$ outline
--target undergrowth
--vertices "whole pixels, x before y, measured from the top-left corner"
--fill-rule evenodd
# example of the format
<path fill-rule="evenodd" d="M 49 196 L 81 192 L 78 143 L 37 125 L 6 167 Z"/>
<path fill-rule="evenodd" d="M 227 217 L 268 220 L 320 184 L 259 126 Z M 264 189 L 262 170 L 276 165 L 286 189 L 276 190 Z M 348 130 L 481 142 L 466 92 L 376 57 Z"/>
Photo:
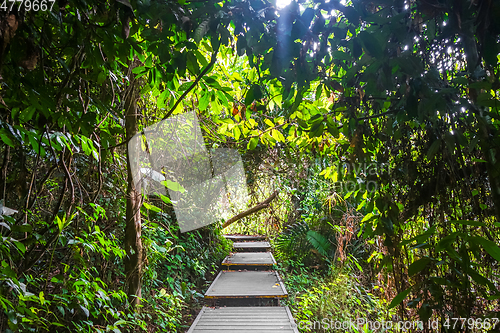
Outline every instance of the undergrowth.
<path fill-rule="evenodd" d="M 83 229 L 77 237 L 71 228 L 76 224 L 76 216 L 61 221 L 60 233 L 55 246 L 65 246 L 68 250 L 57 256 L 46 266 L 49 270 L 41 270 L 38 265 L 24 273 L 16 272 L 12 261 L 7 260 L 17 248 L 19 251 L 18 258 L 23 258 L 25 248 L 6 242 L 0 243 L 0 308 L 0 331 L 8 333 L 19 332 L 77 332 L 81 333 L 114 332 L 183 332 L 192 320 L 192 309 L 198 308 L 208 282 L 220 268 L 216 265 L 229 253 L 230 243 L 221 234 L 220 227 L 213 225 L 200 230 L 181 234 L 177 224 L 166 213 L 151 214 L 144 220 L 142 237 L 145 257 L 140 311 L 130 311 L 129 300 L 123 289 L 125 279 L 122 262 L 124 254 L 120 240 L 123 227 L 119 224 L 111 228 L 103 228 L 102 221 L 106 221 L 109 211 L 98 205 L 93 205 L 91 209 L 80 211 L 84 218 L 78 221 Z M 3 220 L 3 227 L 14 229 L 12 218 Z"/>
<path fill-rule="evenodd" d="M 280 265 L 280 271 L 289 294 L 287 304 L 290 308 L 300 332 L 372 332 L 367 325 L 359 325 L 361 319 L 370 322 L 386 322 L 390 320 L 392 313 L 388 311 L 386 302 L 372 294 L 367 287 L 362 284 L 357 276 L 360 272 L 355 268 L 351 268 L 350 265 L 338 266 L 332 265 L 327 272 L 308 269 L 302 265 L 295 263 L 295 267 L 291 268 L 286 265 Z"/>

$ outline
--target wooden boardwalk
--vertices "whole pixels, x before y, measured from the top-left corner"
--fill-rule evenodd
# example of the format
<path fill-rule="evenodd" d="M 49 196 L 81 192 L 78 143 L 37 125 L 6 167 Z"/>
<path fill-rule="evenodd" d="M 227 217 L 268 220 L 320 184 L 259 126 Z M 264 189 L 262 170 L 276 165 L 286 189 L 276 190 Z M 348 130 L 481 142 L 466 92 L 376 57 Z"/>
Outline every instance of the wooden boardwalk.
<path fill-rule="evenodd" d="M 294 326 L 294 322 L 288 307 L 229 307 L 213 309 L 213 308 L 204 307 L 187 333 L 213 333 L 220 332 L 227 333 L 231 332 L 246 333 L 297 333 L 298 331 Z"/>
<path fill-rule="evenodd" d="M 247 239 L 241 238 L 239 234 L 234 240 L 252 240 L 251 242 L 236 242 L 233 246 L 235 250 L 252 252 L 243 252 L 231 254 L 223 261 L 223 265 L 231 269 L 220 272 L 205 294 L 206 303 L 215 307 L 203 307 L 187 333 L 211 333 L 220 332 L 227 333 L 231 332 L 244 333 L 299 333 L 288 307 L 279 305 L 279 300 L 287 297 L 288 293 L 277 272 L 269 269 L 276 262 L 271 252 L 262 252 L 270 249 L 270 243 L 262 241 L 262 237 L 251 236 Z"/>
<path fill-rule="evenodd" d="M 270 243 L 266 241 L 250 241 L 248 242 L 235 242 L 233 243 L 233 247 L 236 251 L 253 252 L 262 252 L 269 251 L 271 247 Z"/>
<path fill-rule="evenodd" d="M 268 270 L 272 266 L 277 264 L 271 252 L 242 252 L 240 253 L 234 253 L 226 257 L 222 264 L 227 270 L 244 270 L 242 269 L 252 270 L 263 269 Z"/>
<path fill-rule="evenodd" d="M 224 235 L 225 238 L 234 241 L 262 241 L 266 239 L 266 237 L 261 235 Z"/>
<path fill-rule="evenodd" d="M 287 297 L 287 293 L 283 284 L 277 272 L 273 271 L 221 271 L 205 294 L 205 298 L 280 298 Z"/>

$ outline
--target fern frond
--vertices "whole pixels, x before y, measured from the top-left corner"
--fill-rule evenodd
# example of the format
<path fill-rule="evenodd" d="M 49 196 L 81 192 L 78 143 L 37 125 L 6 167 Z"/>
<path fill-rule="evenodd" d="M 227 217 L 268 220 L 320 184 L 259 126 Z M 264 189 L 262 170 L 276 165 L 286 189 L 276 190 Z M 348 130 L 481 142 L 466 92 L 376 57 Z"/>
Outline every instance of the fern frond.
<path fill-rule="evenodd" d="M 330 254 L 331 244 L 326 237 L 325 237 L 321 234 L 315 231 L 311 230 L 309 230 L 306 235 L 307 235 L 308 242 L 312 245 L 312 247 L 322 255 L 328 258 Z"/>
<path fill-rule="evenodd" d="M 300 254 L 304 250 L 304 246 L 307 246 L 306 235 L 310 229 L 306 222 L 298 222 L 290 226 L 279 235 L 275 241 L 275 245 L 277 249 L 283 252 Z"/>

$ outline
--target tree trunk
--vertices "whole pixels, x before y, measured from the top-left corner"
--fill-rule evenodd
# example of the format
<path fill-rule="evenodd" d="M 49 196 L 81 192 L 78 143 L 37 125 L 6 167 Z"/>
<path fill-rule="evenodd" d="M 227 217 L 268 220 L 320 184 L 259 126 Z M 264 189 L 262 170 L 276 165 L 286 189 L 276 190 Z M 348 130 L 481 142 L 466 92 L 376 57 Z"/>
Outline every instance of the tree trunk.
<path fill-rule="evenodd" d="M 473 108 L 474 114 L 478 122 L 478 130 L 479 141 L 478 143 L 484 155 L 483 155 L 486 161 L 487 170 L 491 191 L 491 197 L 494 204 L 494 208 L 497 220 L 500 219 L 500 180 L 498 176 L 500 167 L 500 164 L 497 159 L 499 157 L 493 155 L 496 148 L 495 145 L 491 139 L 494 136 L 489 134 L 494 132 L 494 128 L 488 122 L 484 114 L 489 109 L 486 107 L 478 105 L 477 98 L 480 92 L 480 89 L 474 88 L 469 88 L 469 94 L 473 102 Z M 476 38 L 477 30 L 475 34 L 470 32 L 461 34 L 461 37 L 464 41 L 464 49 L 467 56 L 467 67 L 470 74 L 472 76 L 477 67 L 482 65 L 482 59 L 480 59 L 478 49 L 482 49 L 482 45 L 478 47 L 478 41 Z"/>
<path fill-rule="evenodd" d="M 131 156 L 127 152 L 127 180 L 128 184 L 126 198 L 126 218 L 125 241 L 125 247 L 126 255 L 124 260 L 126 277 L 126 291 L 129 296 L 129 300 L 132 306 L 140 305 L 143 252 L 141 236 L 141 216 L 140 211 L 141 203 L 141 188 L 134 185 L 132 171 L 132 163 L 138 162 L 131 160 Z M 125 119 L 126 137 L 127 143 L 138 131 L 137 106 L 137 84 L 131 72 L 133 65 L 129 66 L 131 80 L 130 85 L 126 91 L 125 102 Z M 136 148 L 129 146 L 129 150 Z"/>

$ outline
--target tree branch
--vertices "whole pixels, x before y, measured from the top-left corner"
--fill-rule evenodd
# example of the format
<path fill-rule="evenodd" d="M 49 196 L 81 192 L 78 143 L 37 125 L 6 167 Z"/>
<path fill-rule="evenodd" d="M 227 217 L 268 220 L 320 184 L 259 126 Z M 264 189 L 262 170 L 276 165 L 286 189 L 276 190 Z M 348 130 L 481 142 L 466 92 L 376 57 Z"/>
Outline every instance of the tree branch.
<path fill-rule="evenodd" d="M 245 217 L 261 210 L 268 207 L 271 202 L 272 201 L 276 198 L 278 194 L 278 190 L 277 190 L 271 194 L 271 196 L 262 202 L 257 204 L 257 205 L 239 214 L 228 220 L 224 223 L 222 227 L 225 228 L 235 222 Z"/>
<path fill-rule="evenodd" d="M 219 41 L 219 46 L 217 46 L 213 53 L 211 57 L 211 61 L 210 62 L 197 77 L 190 87 L 181 95 L 174 105 L 169 111 L 162 119 L 163 120 L 164 120 L 171 116 L 171 115 L 183 99 L 191 92 L 201 79 L 210 69 L 215 63 L 220 46 L 220 42 Z"/>
<path fill-rule="evenodd" d="M 388 110 L 388 111 L 377 114 L 376 114 L 369 116 L 357 118 L 358 122 L 360 120 L 366 120 L 375 118 L 383 116 L 389 114 L 394 113 L 397 111 L 395 110 Z"/>

